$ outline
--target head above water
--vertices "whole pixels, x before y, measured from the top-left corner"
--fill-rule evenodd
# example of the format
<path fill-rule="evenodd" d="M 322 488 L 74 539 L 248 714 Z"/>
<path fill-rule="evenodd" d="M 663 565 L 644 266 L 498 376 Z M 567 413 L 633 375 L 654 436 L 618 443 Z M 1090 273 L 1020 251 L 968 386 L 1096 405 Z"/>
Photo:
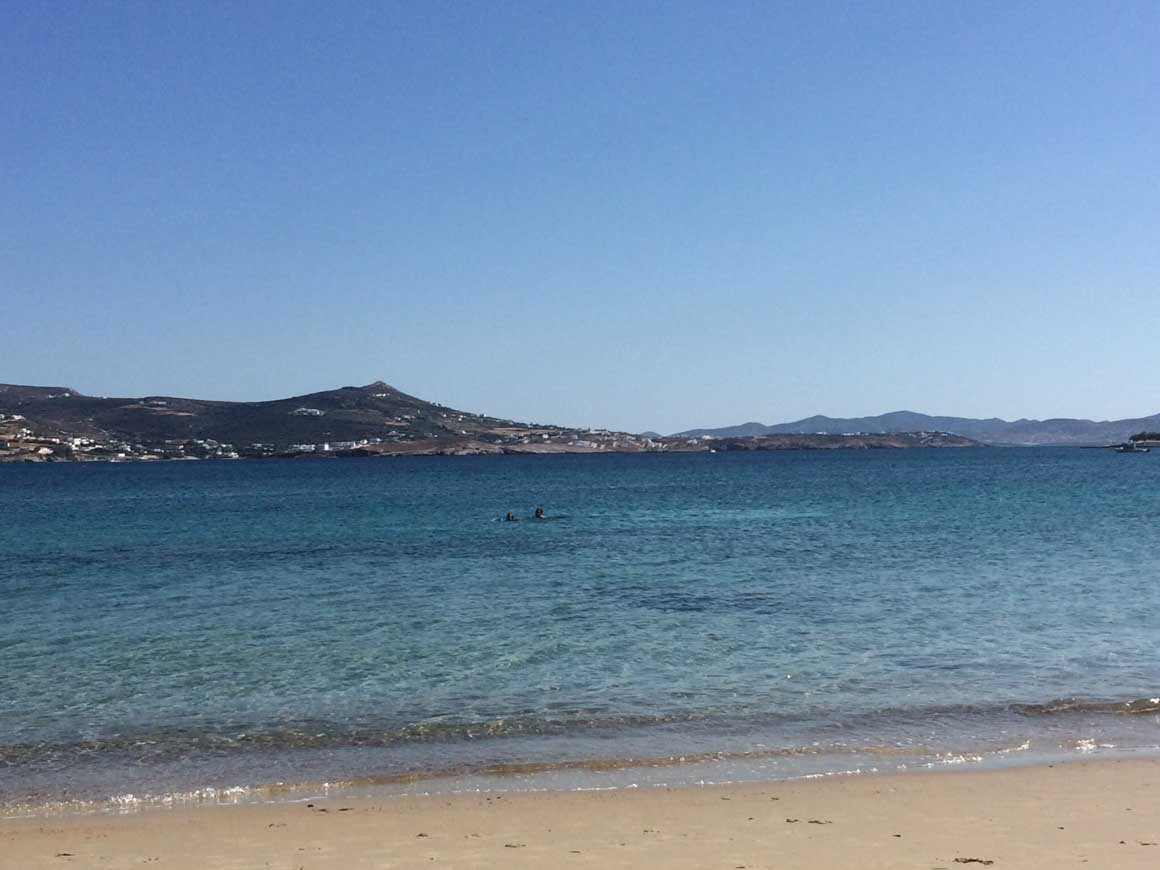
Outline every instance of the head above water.
<path fill-rule="evenodd" d="M 536 507 L 534 514 L 535 518 L 540 519 L 544 518 L 544 509 L 541 507 Z"/>

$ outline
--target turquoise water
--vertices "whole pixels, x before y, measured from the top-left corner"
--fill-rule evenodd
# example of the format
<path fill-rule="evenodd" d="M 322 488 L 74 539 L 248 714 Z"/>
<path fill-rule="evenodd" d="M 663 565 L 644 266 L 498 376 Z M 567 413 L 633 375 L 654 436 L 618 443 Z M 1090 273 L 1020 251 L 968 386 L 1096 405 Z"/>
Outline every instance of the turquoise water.
<path fill-rule="evenodd" d="M 772 777 L 1160 748 L 1160 495 L 1160 455 L 1122 456 L 1087 449 L 980 449 L 671 455 L 557 456 L 0 466 L 0 801 L 9 812 L 85 800 L 222 799 L 222 793 L 271 796 L 268 783 L 304 784 L 276 794 L 313 793 L 324 781 L 342 788 L 569 787 Z M 550 519 L 530 519 L 539 504 Z"/>

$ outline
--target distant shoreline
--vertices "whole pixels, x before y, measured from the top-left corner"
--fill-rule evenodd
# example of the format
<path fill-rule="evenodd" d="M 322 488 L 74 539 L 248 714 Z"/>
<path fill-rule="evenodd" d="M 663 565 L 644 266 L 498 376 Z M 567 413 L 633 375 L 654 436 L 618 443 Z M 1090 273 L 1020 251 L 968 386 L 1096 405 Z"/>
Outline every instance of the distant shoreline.
<path fill-rule="evenodd" d="M 566 453 L 702 452 L 747 450 L 867 449 L 986 446 L 1103 446 L 1160 429 L 1160 416 L 1098 423 L 1087 420 L 1012 421 L 932 416 L 905 411 L 864 418 L 815 417 L 772 426 L 756 423 L 718 429 L 696 429 L 665 436 L 652 432 L 634 433 L 595 427 L 522 422 L 454 408 L 409 395 L 382 381 L 261 402 L 233 402 L 165 396 L 123 397 L 89 396 L 67 387 L 0 384 L 0 461 L 125 460 L 284 457 L 302 455 L 456 455 Z"/>
<path fill-rule="evenodd" d="M 961 449 L 987 446 L 970 439 L 943 433 L 918 432 L 875 435 L 785 435 L 723 438 L 649 438 L 647 445 L 636 444 L 607 447 L 595 444 L 555 443 L 497 444 L 468 439 L 442 441 L 434 440 L 362 445 L 354 449 L 295 451 L 275 451 L 259 454 L 240 453 L 176 456 L 144 452 L 127 451 L 115 454 L 85 455 L 72 450 L 58 452 L 62 440 L 53 438 L 35 437 L 23 442 L 8 442 L 7 450 L 0 451 L 0 462 L 46 463 L 71 462 L 137 462 L 257 459 L 389 458 L 411 456 L 552 455 L 610 455 L 833 450 Z"/>

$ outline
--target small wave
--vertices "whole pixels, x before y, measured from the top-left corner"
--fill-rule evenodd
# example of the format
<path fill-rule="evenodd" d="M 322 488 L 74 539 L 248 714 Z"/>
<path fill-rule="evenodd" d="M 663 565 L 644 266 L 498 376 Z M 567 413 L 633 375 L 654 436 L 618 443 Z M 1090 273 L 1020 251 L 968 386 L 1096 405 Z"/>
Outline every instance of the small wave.
<path fill-rule="evenodd" d="M 1109 750 L 1117 748 L 1116 744 L 1103 742 L 1098 742 L 1091 738 L 1082 738 L 1077 740 L 1066 741 L 1062 744 L 1062 748 L 1068 749 L 1083 754 L 1088 754 L 1096 752 L 1100 750 Z"/>
<path fill-rule="evenodd" d="M 326 793 L 326 786 L 313 783 L 304 783 L 294 786 L 281 785 L 255 786 L 205 787 L 176 792 L 152 794 L 121 793 L 102 798 L 70 798 L 40 802 L 0 803 L 0 819 L 49 815 L 103 813 L 130 813 L 152 808 L 168 808 L 213 805 L 231 805 L 261 801 L 273 801 L 285 797 L 292 800 L 296 792 L 302 789 L 308 790 L 311 794 Z"/>

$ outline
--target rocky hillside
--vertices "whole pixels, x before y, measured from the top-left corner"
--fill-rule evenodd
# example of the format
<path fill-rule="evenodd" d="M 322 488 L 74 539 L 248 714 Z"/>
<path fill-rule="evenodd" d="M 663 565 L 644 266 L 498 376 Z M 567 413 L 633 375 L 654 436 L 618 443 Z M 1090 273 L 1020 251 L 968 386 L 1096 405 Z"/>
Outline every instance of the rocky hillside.
<path fill-rule="evenodd" d="M 387 437 L 411 440 L 477 433 L 515 424 L 509 421 L 463 412 L 410 396 L 379 380 L 361 387 L 348 387 L 265 402 L 230 402 L 161 396 L 114 398 L 86 396 L 72 389 L 0 385 L 0 413 L 24 416 L 30 427 L 44 434 L 147 442 L 210 439 L 235 445 L 268 444 L 281 448 L 300 443 L 344 442 Z"/>

